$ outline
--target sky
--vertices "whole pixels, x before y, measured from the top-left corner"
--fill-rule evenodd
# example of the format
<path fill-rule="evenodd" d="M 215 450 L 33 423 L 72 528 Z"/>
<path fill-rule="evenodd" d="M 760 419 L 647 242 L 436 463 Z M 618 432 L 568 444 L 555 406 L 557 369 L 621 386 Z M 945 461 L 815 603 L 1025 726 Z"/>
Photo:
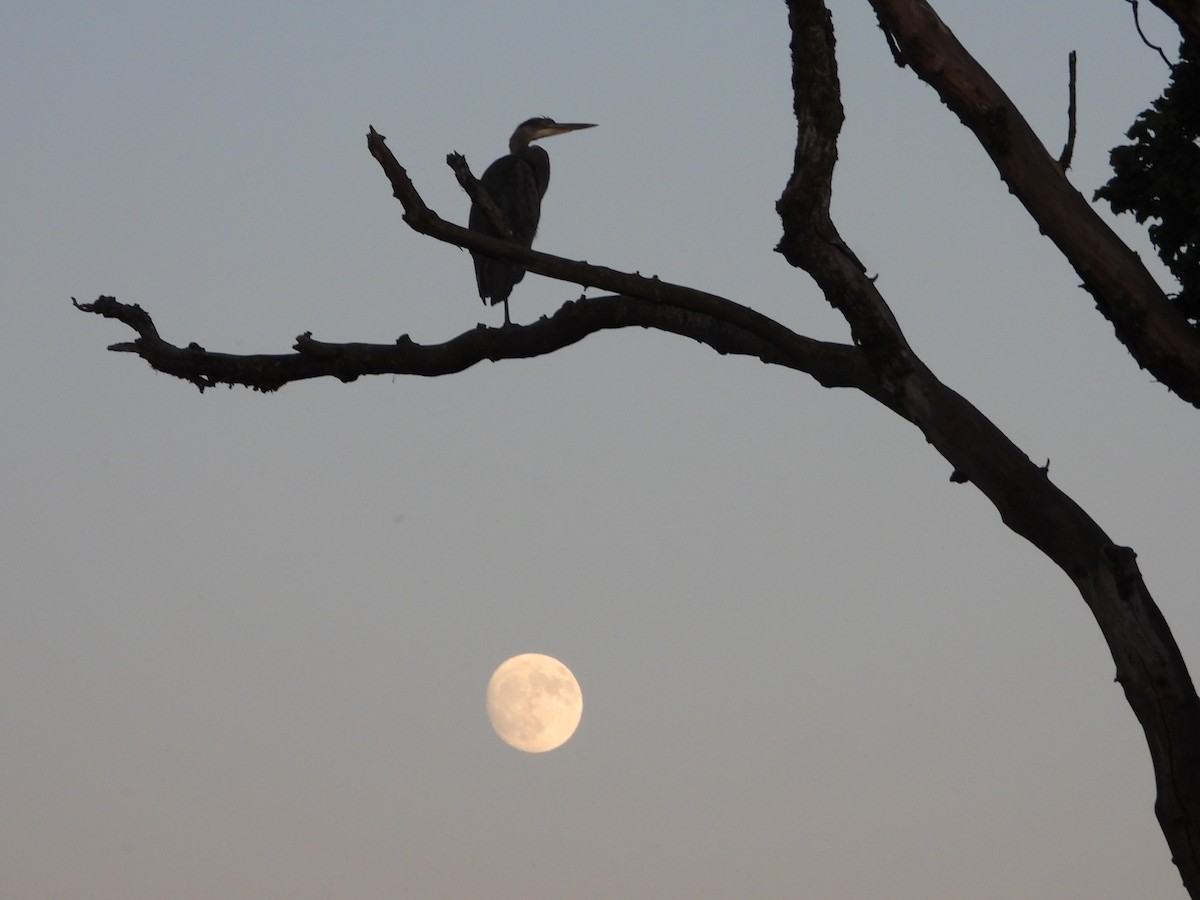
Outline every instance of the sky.
<path fill-rule="evenodd" d="M 463 223 L 468 202 L 443 160 L 459 150 L 480 173 L 522 119 L 541 114 L 600 126 L 546 142 L 554 167 L 538 248 L 690 285 L 752 306 L 813 337 L 847 341 L 847 330 L 806 276 L 771 251 L 781 232 L 773 206 L 790 173 L 794 142 L 784 4 L 584 2 L 439 3 L 12 2 L 0 10 L 0 248 L 0 498 L 0 896 L 26 898 L 726 898 L 1169 898 L 1185 896 L 1154 817 L 1151 761 L 1096 625 L 1067 578 L 1021 539 L 907 424 L 865 397 L 656 332 L 605 332 L 546 358 L 481 365 L 453 377 L 305 381 L 272 394 L 195 388 L 105 348 L 131 333 L 70 306 L 105 293 L 147 309 L 166 339 L 234 353 L 287 352 L 302 331 L 326 341 L 442 341 L 502 316 L 478 302 L 468 255 L 410 232 L 364 137 L 378 128 L 434 211 Z M 864 0 L 832 2 L 847 115 L 834 187 L 834 217 L 930 368 L 993 419 L 1119 542 L 1132 547 L 1187 659 L 1200 666 L 1200 617 L 1194 573 L 1199 416 L 1130 361 L 1064 261 L 1039 235 L 968 133 L 910 72 L 896 68 Z M 1107 179 L 1107 152 L 1165 83 L 1166 67 L 1136 36 L 1127 2 L 947 0 L 937 8 L 1057 152 L 1065 137 L 1067 52 L 1079 51 L 1079 133 L 1071 179 L 1086 196 Z M 553 752 L 523 755 L 495 737 L 484 710 L 486 681 L 501 660 L 529 650 L 561 658 L 582 684 L 584 717 L 572 740 Z M 551 313 L 580 288 L 528 276 L 511 300 L 518 324 Z M 1175 32 L 1143 3 L 1146 32 L 1172 49 Z M 1116 228 L 1151 259 L 1135 222 Z"/>

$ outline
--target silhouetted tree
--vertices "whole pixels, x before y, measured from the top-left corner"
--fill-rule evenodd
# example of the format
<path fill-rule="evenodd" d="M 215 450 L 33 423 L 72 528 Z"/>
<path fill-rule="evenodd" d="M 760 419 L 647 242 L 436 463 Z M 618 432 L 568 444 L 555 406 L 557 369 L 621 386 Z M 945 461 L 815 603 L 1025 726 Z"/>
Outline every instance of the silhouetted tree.
<path fill-rule="evenodd" d="M 302 334 L 291 354 L 235 356 L 164 342 L 146 312 L 106 296 L 79 308 L 123 321 L 138 338 L 109 349 L 138 354 L 156 369 L 205 387 L 225 383 L 272 391 L 291 381 L 327 375 L 347 382 L 368 374 L 444 375 L 483 361 L 535 356 L 560 350 L 600 330 L 635 326 L 656 328 L 694 339 L 724 354 L 741 354 L 807 374 L 826 387 L 857 388 L 914 425 L 949 463 L 954 481 L 973 484 L 997 509 L 1003 521 L 1063 570 L 1093 614 L 1116 662 L 1116 676 L 1146 736 L 1156 779 L 1156 814 L 1190 895 L 1200 898 L 1200 703 L 1178 646 L 1142 579 L 1133 549 L 1118 545 L 992 422 L 931 372 L 911 348 L 881 292 L 842 238 L 830 214 L 832 178 L 843 115 L 832 22 L 823 0 L 788 0 L 794 106 L 798 126 L 793 171 L 777 204 L 783 231 L 777 249 L 791 264 L 806 271 L 848 323 L 849 342 L 816 341 L 729 299 L 679 285 L 541 253 L 449 223 L 428 209 L 381 136 L 372 127 L 367 141 L 414 231 L 552 278 L 612 292 L 566 303 L 554 315 L 529 325 L 474 329 L 439 345 L 420 345 L 405 336 L 386 344 L 330 344 Z M 1067 178 L 1064 163 L 1050 154 L 1009 99 L 924 0 L 870 0 L 895 60 L 925 80 L 976 136 L 1011 192 L 1024 204 L 1035 224 L 1062 251 L 1129 352 L 1171 390 L 1192 405 L 1200 405 L 1200 334 Z M 1117 150 L 1117 174 L 1104 196 L 1143 218 L 1159 218 L 1154 240 L 1183 284 L 1182 299 L 1195 285 L 1194 203 L 1190 209 L 1148 205 L 1162 190 L 1145 179 L 1163 172 L 1143 141 L 1128 162 Z M 1196 106 L 1180 109 L 1190 91 L 1178 66 L 1172 88 L 1143 120 L 1155 138 L 1180 137 Z M 1194 44 L 1200 31 L 1200 4 L 1184 0 L 1156 0 Z M 451 159 L 467 188 L 479 190 L 460 157 Z"/>

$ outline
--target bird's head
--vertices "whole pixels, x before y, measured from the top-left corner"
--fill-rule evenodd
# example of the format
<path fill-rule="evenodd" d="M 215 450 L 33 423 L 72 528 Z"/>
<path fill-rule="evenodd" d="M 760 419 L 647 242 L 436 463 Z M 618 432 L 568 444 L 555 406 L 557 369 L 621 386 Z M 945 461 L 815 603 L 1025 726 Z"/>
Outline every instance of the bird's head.
<path fill-rule="evenodd" d="M 533 141 L 567 132 L 596 127 L 590 123 L 557 123 L 552 119 L 544 117 L 530 118 L 519 125 L 510 139 L 510 151 L 515 152 L 526 147 Z"/>

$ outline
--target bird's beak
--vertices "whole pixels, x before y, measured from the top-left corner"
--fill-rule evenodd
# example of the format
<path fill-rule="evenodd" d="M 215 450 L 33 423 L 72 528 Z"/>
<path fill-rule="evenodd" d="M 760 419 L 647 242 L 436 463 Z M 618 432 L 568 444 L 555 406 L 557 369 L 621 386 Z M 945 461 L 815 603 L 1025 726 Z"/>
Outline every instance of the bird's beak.
<path fill-rule="evenodd" d="M 546 137 L 589 128 L 596 127 L 596 124 L 586 123 L 556 123 L 556 124 L 539 129 L 536 136 L 538 139 Z"/>

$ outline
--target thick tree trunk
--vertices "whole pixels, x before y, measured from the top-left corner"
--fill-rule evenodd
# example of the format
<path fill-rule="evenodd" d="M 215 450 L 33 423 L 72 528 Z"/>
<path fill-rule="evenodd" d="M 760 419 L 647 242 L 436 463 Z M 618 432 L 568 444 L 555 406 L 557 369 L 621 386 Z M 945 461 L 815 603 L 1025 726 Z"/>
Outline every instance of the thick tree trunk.
<path fill-rule="evenodd" d="M 994 504 L 1006 525 L 1038 548 L 1070 577 L 1094 615 L 1115 661 L 1117 678 L 1147 737 L 1157 784 L 1156 814 L 1189 894 L 1200 899 L 1200 704 L 1185 663 L 1164 619 L 1143 583 L 1133 551 L 1116 545 L 1082 509 L 1049 481 L 1048 471 L 1035 465 L 990 421 L 959 395 L 941 383 L 910 349 L 881 294 L 838 234 L 829 214 L 832 175 L 843 116 L 836 67 L 832 21 L 822 0 L 792 0 L 789 4 L 793 60 L 793 85 L 799 132 L 794 172 L 777 206 L 785 229 L 779 248 L 788 260 L 812 275 L 831 304 L 843 313 L 878 378 L 878 399 L 915 425 L 954 468 L 954 480 L 973 483 Z"/>

